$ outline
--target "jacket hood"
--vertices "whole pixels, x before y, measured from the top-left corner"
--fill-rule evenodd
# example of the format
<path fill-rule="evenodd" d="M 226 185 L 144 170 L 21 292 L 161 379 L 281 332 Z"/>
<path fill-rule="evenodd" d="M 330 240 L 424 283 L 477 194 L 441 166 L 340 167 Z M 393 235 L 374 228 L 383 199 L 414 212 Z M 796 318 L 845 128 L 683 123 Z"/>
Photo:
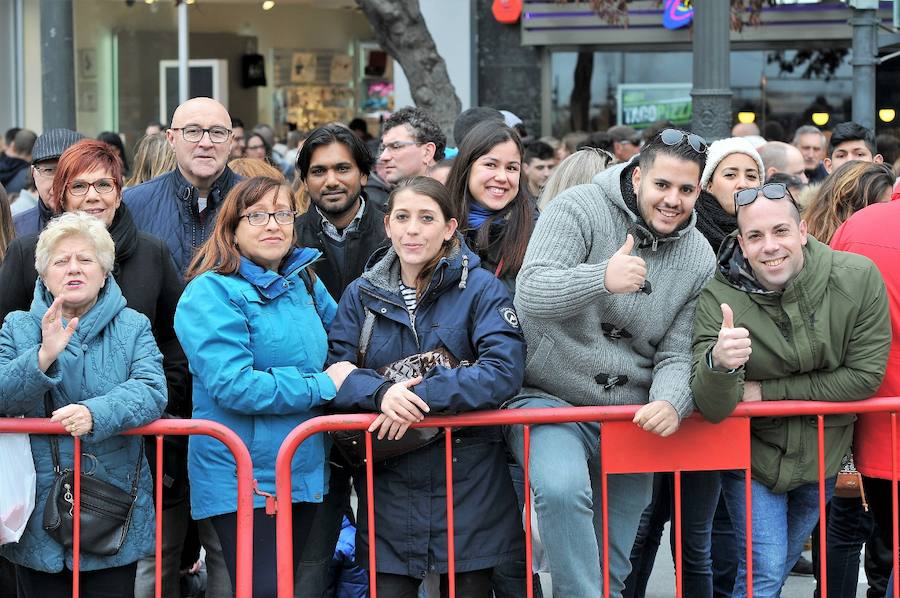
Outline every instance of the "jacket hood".
<path fill-rule="evenodd" d="M 688 233 L 696 225 L 696 214 L 692 211 L 688 220 L 672 233 L 668 235 L 660 235 L 651 229 L 640 214 L 637 197 L 632 182 L 632 173 L 639 163 L 639 154 L 633 157 L 629 162 L 617 165 L 600 172 L 594 177 L 592 182 L 600 187 L 603 193 L 613 205 L 625 213 L 629 223 L 629 230 L 634 236 L 639 247 L 656 247 L 658 243 L 676 241 Z"/>
<path fill-rule="evenodd" d="M 803 247 L 804 267 L 782 292 L 769 290 L 761 285 L 752 270 L 744 255 L 737 238 L 739 231 L 734 231 L 723 242 L 717 257 L 717 277 L 730 286 L 740 291 L 753 294 L 775 296 L 792 293 L 792 289 L 802 287 L 809 298 L 823 296 L 827 283 L 832 261 L 832 253 L 830 249 L 810 235 L 807 235 L 807 244 Z"/>
<path fill-rule="evenodd" d="M 478 268 L 481 260 L 466 244 L 461 234 L 457 232 L 455 236 L 458 241 L 457 245 L 447 257 L 441 259 L 435 269 L 425 295 L 432 292 L 440 292 L 454 284 L 458 284 L 460 288 L 465 288 L 470 269 Z M 400 295 L 400 263 L 396 252 L 392 246 L 388 245 L 375 251 L 370 258 L 362 277 L 367 282 L 374 287 L 392 294 Z"/>
<path fill-rule="evenodd" d="M 11 157 L 5 154 L 0 154 L 0 183 L 6 184 L 22 169 L 30 165 L 28 162 L 19 158 Z"/>
<path fill-rule="evenodd" d="M 126 306 L 126 301 L 119 287 L 111 273 L 106 277 L 104 286 L 100 289 L 96 303 L 84 314 L 79 318 L 78 324 L 69 346 L 91 343 L 105 328 Z M 35 287 L 30 313 L 39 323 L 55 299 L 39 277 Z"/>
<path fill-rule="evenodd" d="M 316 249 L 308 248 L 294 248 L 286 257 L 278 273 L 262 267 L 245 257 L 240 257 L 239 275 L 255 286 L 263 296 L 270 300 L 276 298 L 287 290 L 286 279 L 298 275 L 301 270 L 311 265 L 321 257 L 322 253 Z"/>

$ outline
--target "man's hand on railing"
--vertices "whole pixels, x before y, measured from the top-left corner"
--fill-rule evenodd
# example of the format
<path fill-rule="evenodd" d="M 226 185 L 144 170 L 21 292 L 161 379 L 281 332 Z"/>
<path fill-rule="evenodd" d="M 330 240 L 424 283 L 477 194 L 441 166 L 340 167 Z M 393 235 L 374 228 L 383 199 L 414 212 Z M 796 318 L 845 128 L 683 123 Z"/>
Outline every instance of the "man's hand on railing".
<path fill-rule="evenodd" d="M 668 436 L 676 432 L 680 425 L 680 419 L 677 412 L 673 406 L 666 401 L 658 400 L 649 403 L 640 408 L 635 414 L 633 422 L 644 430 L 664 437 Z"/>

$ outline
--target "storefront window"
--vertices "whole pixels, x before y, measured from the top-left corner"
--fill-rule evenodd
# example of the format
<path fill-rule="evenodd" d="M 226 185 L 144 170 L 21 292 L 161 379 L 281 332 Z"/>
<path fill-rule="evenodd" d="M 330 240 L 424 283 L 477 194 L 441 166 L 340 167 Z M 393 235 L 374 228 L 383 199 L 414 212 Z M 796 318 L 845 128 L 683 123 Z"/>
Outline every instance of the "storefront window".
<path fill-rule="evenodd" d="M 732 104 L 734 112 L 743 111 L 753 112 L 757 123 L 764 129 L 769 128 L 771 138 L 782 137 L 800 125 L 808 123 L 812 112 L 827 112 L 832 123 L 849 119 L 852 90 L 852 68 L 848 57 L 844 58 L 829 80 L 822 78 L 803 78 L 803 66 L 790 73 L 782 72 L 777 62 L 770 61 L 771 53 L 763 51 L 733 51 L 731 55 L 731 87 L 734 94 Z M 683 99 L 688 98 L 692 79 L 692 53 L 686 52 L 605 53 L 593 53 L 593 70 L 590 85 L 588 124 L 590 130 L 603 130 L 620 122 L 620 85 L 625 90 L 662 88 L 670 99 L 658 102 L 658 108 L 667 103 L 668 110 L 659 109 L 659 114 L 676 122 L 683 113 Z M 553 135 L 562 135 L 573 130 L 573 120 L 570 108 L 578 54 L 574 52 L 554 52 L 551 59 L 552 79 L 551 95 L 553 110 L 551 116 Z M 785 59 L 791 59 L 796 52 L 784 52 Z M 629 117 L 622 114 L 626 123 Z"/>

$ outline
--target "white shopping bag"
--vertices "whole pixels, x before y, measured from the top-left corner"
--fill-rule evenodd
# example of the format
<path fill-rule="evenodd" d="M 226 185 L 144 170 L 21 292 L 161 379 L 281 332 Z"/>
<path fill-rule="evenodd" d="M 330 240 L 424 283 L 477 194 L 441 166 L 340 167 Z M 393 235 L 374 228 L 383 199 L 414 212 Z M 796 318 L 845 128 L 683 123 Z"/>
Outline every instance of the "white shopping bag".
<path fill-rule="evenodd" d="M 24 531 L 34 508 L 36 476 L 29 437 L 27 434 L 18 434 L 0 433 L 0 545 L 18 541 Z"/>

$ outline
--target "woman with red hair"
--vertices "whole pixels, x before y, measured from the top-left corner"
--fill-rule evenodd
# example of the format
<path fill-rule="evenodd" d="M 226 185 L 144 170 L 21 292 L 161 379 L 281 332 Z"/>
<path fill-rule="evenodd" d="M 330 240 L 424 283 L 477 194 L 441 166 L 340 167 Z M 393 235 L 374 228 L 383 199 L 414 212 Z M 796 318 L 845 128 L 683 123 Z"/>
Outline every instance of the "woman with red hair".
<path fill-rule="evenodd" d="M 184 286 L 165 242 L 138 231 L 122 198 L 124 168 L 116 149 L 101 141 L 85 139 L 69 147 L 60 157 L 52 185 L 53 195 L 59 198 L 63 212 L 82 211 L 98 219 L 105 225 L 115 244 L 115 257 L 112 273 L 129 307 L 145 315 L 150 321 L 153 333 L 163 357 L 168 389 L 167 413 L 190 418 L 191 410 L 187 361 L 175 335 L 173 323 L 175 309 Z M 163 492 L 164 510 L 163 585 L 178 584 L 178 552 L 171 544 L 180 531 L 181 544 L 189 520 L 186 472 L 186 442 L 166 439 L 166 459 L 164 475 L 175 482 Z M 34 267 L 38 235 L 15 238 L 8 248 L 0 269 L 0 322 L 9 312 L 30 309 L 38 274 Z M 152 587 L 152 556 L 148 567 L 142 562 L 138 567 L 138 579 L 149 579 Z M 155 476 L 155 444 L 147 441 L 145 449 Z M 148 578 L 145 568 L 151 570 Z"/>

